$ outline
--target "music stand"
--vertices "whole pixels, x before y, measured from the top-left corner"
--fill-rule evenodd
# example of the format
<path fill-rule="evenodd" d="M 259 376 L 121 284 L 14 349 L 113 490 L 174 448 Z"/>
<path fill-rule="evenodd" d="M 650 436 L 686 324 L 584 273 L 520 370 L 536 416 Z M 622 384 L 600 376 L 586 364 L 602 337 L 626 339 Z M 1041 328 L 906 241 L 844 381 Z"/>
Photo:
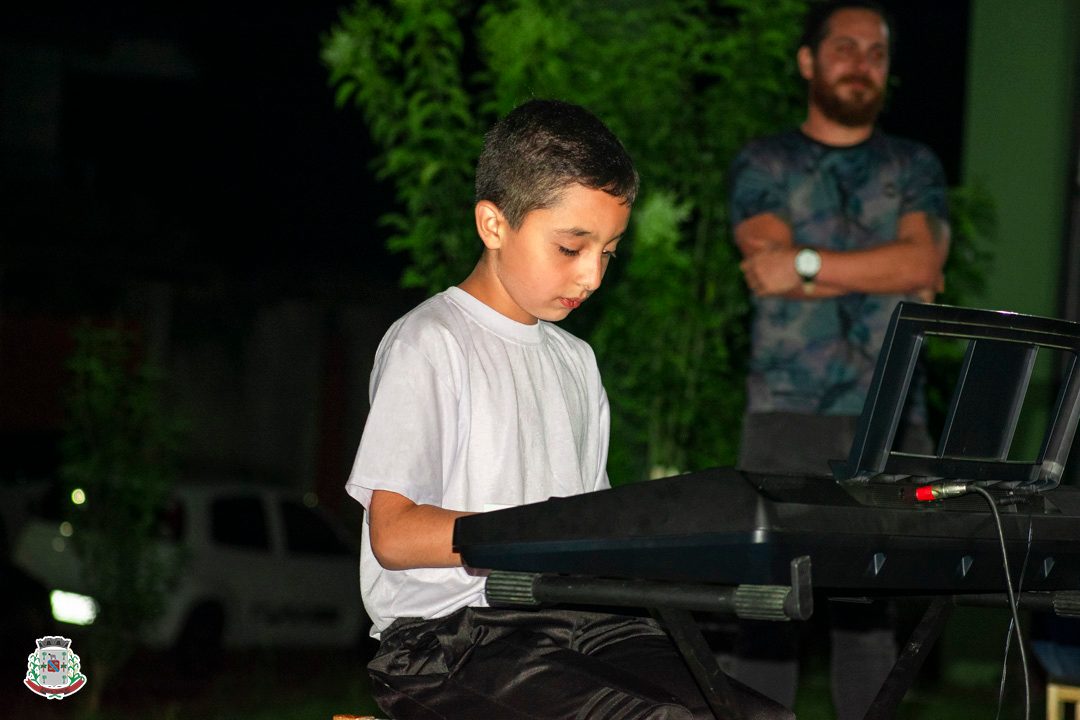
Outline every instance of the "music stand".
<path fill-rule="evenodd" d="M 891 318 L 847 461 L 832 462 L 833 477 L 842 483 L 960 480 L 995 486 L 1015 494 L 1032 494 L 1054 489 L 1061 480 L 1080 416 L 1080 323 L 997 311 L 901 302 Z M 935 454 L 923 455 L 896 451 L 892 448 L 912 384 L 918 357 L 926 339 L 934 335 L 968 342 Z M 1039 349 L 1062 351 L 1064 372 L 1054 408 L 1037 457 L 1031 462 L 1009 460 L 1010 450 Z M 942 596 L 932 599 L 863 720 L 892 718 L 959 598 Z M 987 595 L 986 604 L 997 604 Z"/>
<path fill-rule="evenodd" d="M 1080 324 L 1062 320 L 980 309 L 900 302 L 892 315 L 847 461 L 832 462 L 833 477 L 842 482 L 892 482 L 911 479 L 921 482 L 942 479 L 982 481 L 1020 494 L 1050 490 L 1060 483 L 1080 415 Z M 935 456 L 904 453 L 892 449 L 923 342 L 932 335 L 968 342 Z M 1066 360 L 1063 379 L 1039 454 L 1031 463 L 1007 459 L 1037 355 L 1041 347 L 1061 351 Z"/>

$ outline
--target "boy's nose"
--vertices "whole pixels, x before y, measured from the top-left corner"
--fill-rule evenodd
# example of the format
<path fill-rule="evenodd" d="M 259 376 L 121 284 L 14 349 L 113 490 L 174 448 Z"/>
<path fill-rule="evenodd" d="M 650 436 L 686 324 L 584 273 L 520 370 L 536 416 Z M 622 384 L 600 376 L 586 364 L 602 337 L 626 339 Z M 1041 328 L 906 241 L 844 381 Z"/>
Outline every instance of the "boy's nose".
<path fill-rule="evenodd" d="M 602 254 L 594 260 L 586 259 L 582 264 L 581 275 L 579 279 L 579 283 L 586 291 L 591 292 L 595 291 L 600 285 L 604 274 L 604 258 Z"/>

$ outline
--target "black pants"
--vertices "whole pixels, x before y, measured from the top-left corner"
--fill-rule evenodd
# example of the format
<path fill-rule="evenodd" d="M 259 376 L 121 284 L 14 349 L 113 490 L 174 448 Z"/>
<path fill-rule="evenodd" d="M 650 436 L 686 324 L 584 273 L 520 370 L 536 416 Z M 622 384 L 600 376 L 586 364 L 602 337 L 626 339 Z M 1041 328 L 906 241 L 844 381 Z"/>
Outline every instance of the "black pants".
<path fill-rule="evenodd" d="M 397 619 L 382 635 L 381 647 L 369 666 L 376 702 L 390 717 L 423 720 L 458 718 L 465 720 L 587 720 L 684 720 L 714 718 L 687 667 L 667 635 L 652 619 L 560 609 L 534 611 L 468 607 L 442 619 Z M 744 720 L 793 717 L 789 712 L 753 691 L 731 681 Z"/>

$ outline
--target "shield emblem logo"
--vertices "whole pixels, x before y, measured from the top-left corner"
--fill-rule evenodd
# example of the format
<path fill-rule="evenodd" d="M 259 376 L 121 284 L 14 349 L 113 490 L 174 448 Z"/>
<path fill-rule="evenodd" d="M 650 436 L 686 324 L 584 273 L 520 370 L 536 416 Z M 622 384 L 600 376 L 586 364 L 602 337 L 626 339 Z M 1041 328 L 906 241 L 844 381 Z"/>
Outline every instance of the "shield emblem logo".
<path fill-rule="evenodd" d="M 37 639 L 37 648 L 28 658 L 28 670 L 24 683 L 35 693 L 49 699 L 62 699 L 81 689 L 86 682 L 86 677 L 80 673 L 80 659 L 71 649 L 71 642 L 68 638 L 54 636 Z"/>
<path fill-rule="evenodd" d="M 52 689 L 64 687 L 68 684 L 65 673 L 68 665 L 68 649 L 61 647 L 47 647 L 40 650 L 43 668 L 41 684 L 45 687 Z"/>

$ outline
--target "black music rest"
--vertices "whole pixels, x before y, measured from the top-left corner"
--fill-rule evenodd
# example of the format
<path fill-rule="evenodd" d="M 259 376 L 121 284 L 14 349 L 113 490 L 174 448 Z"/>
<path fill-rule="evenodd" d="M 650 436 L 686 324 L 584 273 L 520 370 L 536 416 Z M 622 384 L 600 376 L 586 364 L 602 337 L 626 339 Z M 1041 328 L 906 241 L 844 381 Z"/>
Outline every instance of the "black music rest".
<path fill-rule="evenodd" d="M 894 312 L 882 346 L 848 459 L 832 465 L 837 480 L 854 482 L 957 479 L 995 485 L 1021 493 L 1041 492 L 1056 487 L 1061 480 L 1080 416 L 1080 324 L 1057 319 L 970 308 L 900 302 Z M 955 385 L 936 453 L 932 456 L 901 453 L 892 449 L 922 347 L 930 337 L 967 342 L 963 363 Z M 1061 352 L 1064 370 L 1054 408 L 1037 457 L 1031 462 L 1010 460 L 1010 450 L 1037 356 L 1041 350 Z"/>

